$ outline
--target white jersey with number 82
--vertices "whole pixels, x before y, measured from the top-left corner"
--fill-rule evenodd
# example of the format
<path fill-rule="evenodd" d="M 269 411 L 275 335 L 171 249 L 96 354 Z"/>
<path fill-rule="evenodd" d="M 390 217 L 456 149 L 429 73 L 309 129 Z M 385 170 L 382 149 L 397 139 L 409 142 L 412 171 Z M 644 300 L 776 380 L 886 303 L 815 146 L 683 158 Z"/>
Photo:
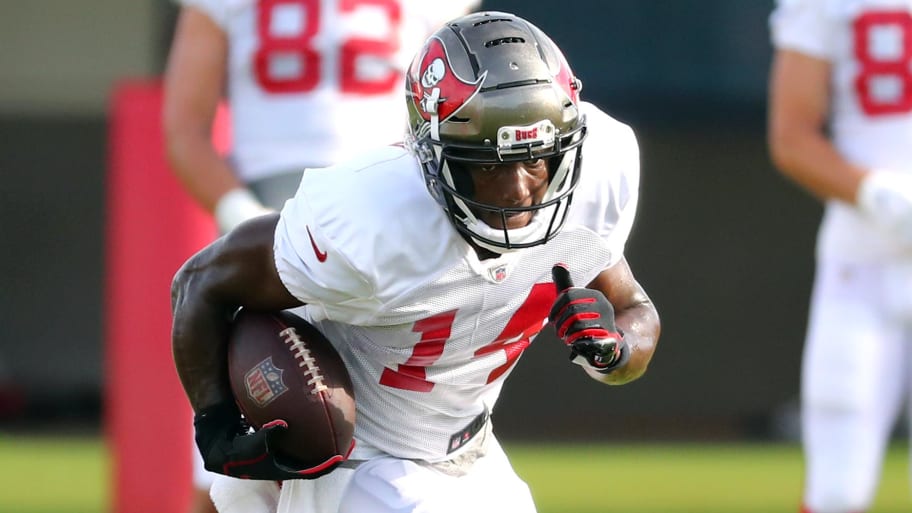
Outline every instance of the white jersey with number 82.
<path fill-rule="evenodd" d="M 468 11 L 480 2 L 470 0 L 179 0 L 182 4 L 198 7 L 225 31 L 229 43 L 228 92 L 233 122 L 233 160 L 241 179 L 248 182 L 279 172 L 330 165 L 364 149 L 400 140 L 405 131 L 404 100 L 404 70 L 429 33 L 447 20 Z"/>
<path fill-rule="evenodd" d="M 829 62 L 832 67 L 830 122 L 834 144 L 849 161 L 870 168 L 912 173 L 912 63 L 912 0 L 780 0 L 770 19 L 773 43 L 777 48 L 794 50 Z M 823 255 L 833 255 L 843 259 L 876 260 L 899 254 L 906 250 L 896 240 L 877 230 L 852 207 L 836 202 L 829 202 L 819 238 L 818 251 Z"/>

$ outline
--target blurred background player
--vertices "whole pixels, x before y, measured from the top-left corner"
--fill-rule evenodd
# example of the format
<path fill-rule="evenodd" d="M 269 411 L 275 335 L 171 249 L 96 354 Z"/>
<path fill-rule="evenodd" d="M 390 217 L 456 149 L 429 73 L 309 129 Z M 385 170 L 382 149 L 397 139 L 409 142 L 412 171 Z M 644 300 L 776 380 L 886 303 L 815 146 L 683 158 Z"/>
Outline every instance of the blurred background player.
<path fill-rule="evenodd" d="M 770 83 L 769 145 L 773 161 L 784 174 L 826 204 L 817 240 L 817 265 L 804 351 L 801 386 L 802 430 L 806 469 L 802 511 L 809 513 L 852 513 L 866 511 L 876 493 L 884 453 L 899 412 L 908 395 L 912 346 L 912 101 L 912 4 L 905 0 L 780 0 L 770 19 L 775 52 Z"/>
<path fill-rule="evenodd" d="M 404 70 L 426 37 L 444 22 L 476 8 L 481 0 L 178 0 L 182 5 L 165 76 L 164 126 L 171 166 L 189 193 L 214 216 L 222 234 L 249 218 L 277 209 L 294 194 L 304 169 L 328 166 L 363 149 L 401 141 L 406 128 L 406 118 L 401 107 Z M 229 158 L 223 158 L 212 145 L 209 133 L 220 101 L 227 100 L 232 119 L 232 147 Z M 203 469 L 194 446 L 194 512 L 214 511 L 208 496 L 212 476 Z"/>

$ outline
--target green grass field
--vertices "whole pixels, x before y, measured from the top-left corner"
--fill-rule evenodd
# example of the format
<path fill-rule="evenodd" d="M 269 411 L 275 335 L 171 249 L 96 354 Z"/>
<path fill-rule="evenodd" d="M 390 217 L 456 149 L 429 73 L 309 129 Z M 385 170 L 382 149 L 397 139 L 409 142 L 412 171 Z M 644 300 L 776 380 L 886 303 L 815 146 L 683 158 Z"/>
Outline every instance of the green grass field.
<path fill-rule="evenodd" d="M 798 513 L 803 468 L 799 446 L 780 444 L 633 444 L 635 445 L 556 447 L 533 449 L 526 447 L 507 447 L 516 468 L 531 486 L 540 513 L 594 513 L 598 512 L 653 513 Z M 903 447 L 895 446 L 889 453 L 875 507 L 867 513 L 898 513 L 912 510 L 907 484 L 906 453 Z"/>
<path fill-rule="evenodd" d="M 779 444 L 645 444 L 549 446 L 542 448 L 507 443 L 506 449 L 519 473 L 531 485 L 540 513 L 797 513 L 802 465 L 798 446 Z M 99 438 L 42 438 L 0 435 L 0 513 L 107 513 L 109 462 L 106 448 Z M 869 513 L 898 513 L 912 510 L 907 484 L 906 447 L 897 445 L 890 450 L 875 507 Z"/>

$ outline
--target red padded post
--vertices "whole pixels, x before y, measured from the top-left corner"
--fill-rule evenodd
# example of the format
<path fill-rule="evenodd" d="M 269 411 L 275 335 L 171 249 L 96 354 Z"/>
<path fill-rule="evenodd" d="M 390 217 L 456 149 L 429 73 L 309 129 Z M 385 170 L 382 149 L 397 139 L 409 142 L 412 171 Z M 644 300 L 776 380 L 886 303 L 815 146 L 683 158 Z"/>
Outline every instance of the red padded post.
<path fill-rule="evenodd" d="M 162 86 L 158 79 L 125 81 L 116 85 L 110 103 L 107 189 L 105 315 L 105 433 L 112 460 L 112 513 L 186 513 L 189 504 L 191 489 L 192 412 L 182 390 L 172 360 L 170 344 L 170 282 L 177 269 L 187 258 L 216 237 L 214 220 L 185 193 L 166 163 L 161 122 Z M 229 139 L 227 117 L 221 115 L 214 138 L 225 149 Z"/>

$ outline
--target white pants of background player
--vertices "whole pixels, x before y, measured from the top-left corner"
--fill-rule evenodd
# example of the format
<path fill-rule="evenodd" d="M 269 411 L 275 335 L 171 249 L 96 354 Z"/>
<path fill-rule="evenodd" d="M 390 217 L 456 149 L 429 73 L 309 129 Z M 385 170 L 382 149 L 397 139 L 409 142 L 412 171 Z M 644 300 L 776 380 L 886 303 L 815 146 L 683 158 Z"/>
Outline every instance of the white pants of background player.
<path fill-rule="evenodd" d="M 258 482 L 259 492 L 252 497 L 250 487 L 235 488 L 236 480 L 217 477 L 211 489 L 212 498 L 220 513 L 408 513 L 535 513 L 535 508 L 528 486 L 516 474 L 503 450 L 491 431 L 489 421 L 487 429 L 478 434 L 466 450 L 453 460 L 434 464 L 394 458 L 364 444 L 358 444 L 350 462 L 360 461 L 354 469 L 344 467 L 316 480 L 294 480 L 282 482 L 281 493 L 273 482 Z M 241 492 L 245 496 L 238 497 L 235 492 Z"/>
<path fill-rule="evenodd" d="M 912 260 L 908 263 L 896 264 L 819 261 L 812 298 L 802 372 L 802 432 L 806 461 L 804 504 L 813 513 L 859 512 L 868 509 L 876 492 L 884 454 L 904 400 L 910 396 L 910 370 L 912 366 Z"/>

